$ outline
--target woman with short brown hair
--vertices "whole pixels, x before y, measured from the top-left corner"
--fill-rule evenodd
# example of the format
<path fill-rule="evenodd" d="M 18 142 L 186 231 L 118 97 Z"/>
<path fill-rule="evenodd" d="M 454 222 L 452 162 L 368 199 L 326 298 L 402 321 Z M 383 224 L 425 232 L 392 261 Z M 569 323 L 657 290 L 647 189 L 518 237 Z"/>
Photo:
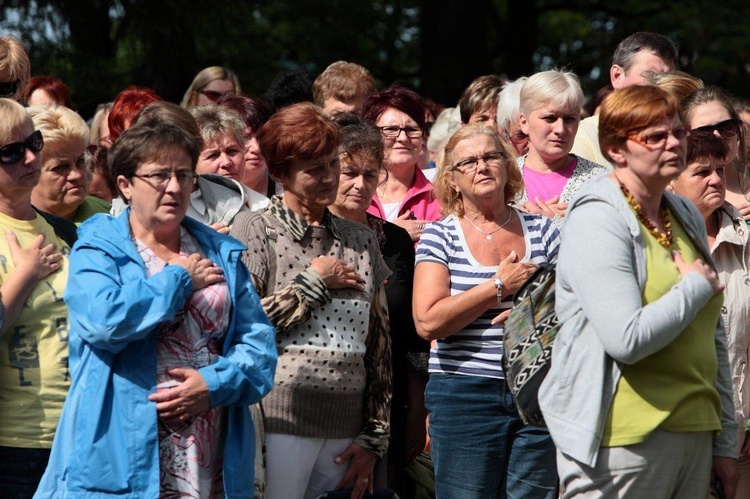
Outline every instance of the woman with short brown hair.
<path fill-rule="evenodd" d="M 388 447 L 391 388 L 390 344 L 384 285 L 390 271 L 385 266 L 374 234 L 363 225 L 333 216 L 327 208 L 336 200 L 340 172 L 339 151 L 340 132 L 338 126 L 315 105 L 301 102 L 278 111 L 256 134 L 273 179 L 284 188 L 284 197 L 275 197 L 263 212 L 244 212 L 237 216 L 230 233 L 251 248 L 242 257 L 262 298 L 263 307 L 277 331 L 278 364 L 274 388 L 262 404 L 266 418 L 267 465 L 267 499 L 315 498 L 329 489 L 353 486 L 352 497 L 358 499 L 373 486 L 373 467 Z"/>

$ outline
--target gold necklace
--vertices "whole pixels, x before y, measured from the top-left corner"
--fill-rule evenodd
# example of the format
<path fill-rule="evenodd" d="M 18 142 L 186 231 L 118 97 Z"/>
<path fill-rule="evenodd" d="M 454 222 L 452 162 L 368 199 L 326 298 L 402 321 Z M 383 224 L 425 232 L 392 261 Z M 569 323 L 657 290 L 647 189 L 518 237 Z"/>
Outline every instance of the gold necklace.
<path fill-rule="evenodd" d="M 660 204 L 659 211 L 659 215 L 665 229 L 662 233 L 652 221 L 645 216 L 642 210 L 642 206 L 636 201 L 632 194 L 618 178 L 619 185 L 628 203 L 635 212 L 638 219 L 655 238 L 660 245 L 666 249 L 670 249 L 674 243 L 673 234 L 669 217 L 669 212 L 663 199 Z"/>
<path fill-rule="evenodd" d="M 483 230 L 473 223 L 474 222 L 467 217 L 464 217 L 470 224 L 474 229 L 484 234 L 487 240 L 492 240 L 492 234 L 493 234 L 501 229 L 506 225 L 507 225 L 510 220 L 512 216 L 513 210 L 512 208 L 508 208 L 509 212 L 508 218 L 504 223 L 500 225 L 495 229 L 489 232 Z"/>

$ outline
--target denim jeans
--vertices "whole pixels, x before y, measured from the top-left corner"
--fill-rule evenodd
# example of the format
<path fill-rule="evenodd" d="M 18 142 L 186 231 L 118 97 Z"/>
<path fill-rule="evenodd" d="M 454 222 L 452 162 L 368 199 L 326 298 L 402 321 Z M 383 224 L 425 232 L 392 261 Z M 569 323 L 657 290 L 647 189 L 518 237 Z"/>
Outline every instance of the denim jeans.
<path fill-rule="evenodd" d="M 452 374 L 431 373 L 425 394 L 430 421 L 431 453 L 435 468 L 436 499 L 544 498 L 552 499 L 556 496 L 557 482 L 555 447 L 546 428 L 525 426 L 518 415 L 512 395 L 504 380 L 481 377 Z"/>
<path fill-rule="evenodd" d="M 5 447 L 0 447 L 0 497 L 5 498 L 23 499 L 32 497 L 38 487 L 39 483 L 46 468 L 50 455 L 50 449 L 40 449 Z"/>

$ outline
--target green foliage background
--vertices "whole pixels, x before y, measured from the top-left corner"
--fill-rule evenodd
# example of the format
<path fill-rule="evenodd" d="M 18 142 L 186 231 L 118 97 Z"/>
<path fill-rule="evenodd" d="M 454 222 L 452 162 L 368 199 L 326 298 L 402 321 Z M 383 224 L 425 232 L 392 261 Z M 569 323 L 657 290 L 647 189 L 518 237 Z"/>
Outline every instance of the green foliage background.
<path fill-rule="evenodd" d="M 422 94 L 446 105 L 454 105 L 464 87 L 478 75 L 493 73 L 513 78 L 551 67 L 566 67 L 578 73 L 588 95 L 607 84 L 612 52 L 619 41 L 636 30 L 656 31 L 671 37 L 679 47 L 681 68 L 741 96 L 750 96 L 748 85 L 750 42 L 750 3 L 745 0 L 683 0 L 679 2 L 656 0 L 212 0 L 3 0 L 0 15 L 0 32 L 17 34 L 29 47 L 33 74 L 54 74 L 68 83 L 81 113 L 88 117 L 98 103 L 110 100 L 129 83 L 151 87 L 167 99 L 178 102 L 195 74 L 206 65 L 226 65 L 239 73 L 244 93 L 261 96 L 280 69 L 303 68 L 315 76 L 334 60 L 342 59 L 362 64 L 372 71 L 381 86 L 396 81 L 414 85 Z"/>

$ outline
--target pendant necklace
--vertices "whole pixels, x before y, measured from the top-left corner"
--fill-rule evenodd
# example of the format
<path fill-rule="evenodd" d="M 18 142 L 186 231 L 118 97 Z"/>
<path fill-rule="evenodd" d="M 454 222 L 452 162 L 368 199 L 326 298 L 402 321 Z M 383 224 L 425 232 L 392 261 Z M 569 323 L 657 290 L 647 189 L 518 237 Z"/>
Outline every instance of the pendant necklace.
<path fill-rule="evenodd" d="M 495 229 L 489 232 L 483 230 L 476 225 L 475 225 L 473 221 L 466 217 L 465 218 L 470 224 L 474 229 L 484 234 L 487 241 L 492 240 L 492 234 L 498 231 L 508 224 L 512 217 L 513 209 L 509 207 L 509 215 L 505 222 L 500 225 Z"/>

